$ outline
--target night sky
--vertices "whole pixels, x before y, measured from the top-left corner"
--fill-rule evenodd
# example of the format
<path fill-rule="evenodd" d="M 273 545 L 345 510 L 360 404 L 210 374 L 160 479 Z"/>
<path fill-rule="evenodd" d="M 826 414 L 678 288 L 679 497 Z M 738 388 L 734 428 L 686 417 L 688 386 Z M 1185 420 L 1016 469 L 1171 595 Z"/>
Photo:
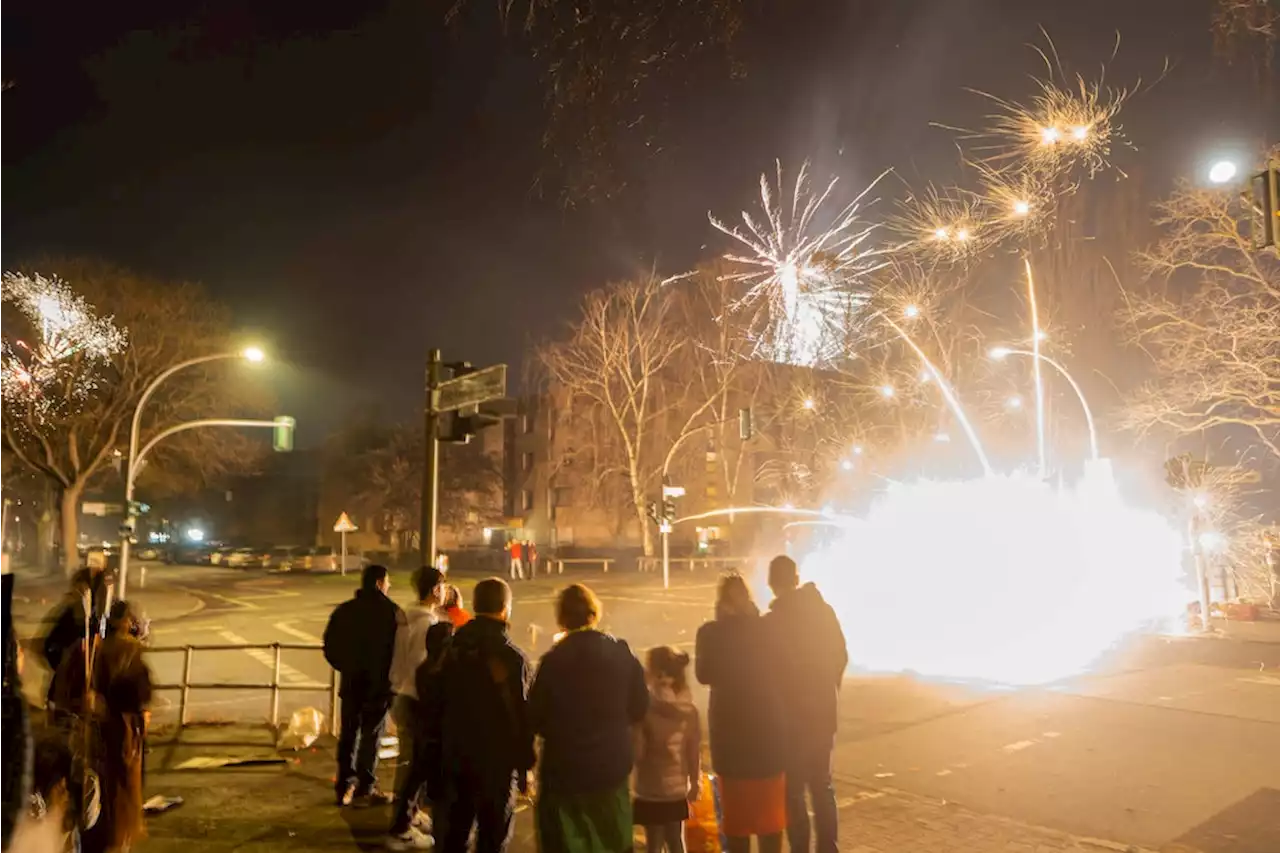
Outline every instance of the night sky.
<path fill-rule="evenodd" d="M 708 208 L 730 215 L 750 203 L 756 176 L 780 156 L 787 165 L 811 158 L 817 180 L 838 173 L 852 191 L 890 165 L 909 183 L 951 178 L 957 161 L 952 135 L 929 124 L 978 125 L 988 106 L 965 85 L 1015 99 L 1027 97 L 1040 59 L 1026 46 L 1047 29 L 1067 65 L 1092 77 L 1122 36 L 1108 75 L 1119 86 L 1168 74 L 1125 108 L 1122 124 L 1140 150 L 1116 155 L 1157 192 L 1222 150 L 1256 150 L 1280 122 L 1280 108 L 1248 62 L 1229 65 L 1213 55 L 1209 0 L 759 0 L 751 3 L 736 55 L 746 73 L 732 78 L 723 62 L 699 62 L 667 100 L 661 150 L 623 165 L 629 189 L 617 199 L 565 208 L 555 188 L 536 192 L 545 119 L 537 68 L 519 34 L 501 35 L 488 0 L 476 0 L 466 21 L 446 28 L 441 0 L 359 3 L 150 0 L 123 4 L 11 2 L 4 9 L 3 181 L 5 266 L 42 254 L 95 254 L 157 276 L 199 281 L 235 309 L 240 324 L 291 364 L 277 371 L 284 410 L 298 416 L 303 443 L 311 443 L 360 408 L 400 418 L 419 402 L 424 353 L 437 345 L 451 358 L 519 363 L 529 344 L 554 334 L 573 312 L 577 295 L 608 280 L 648 270 L 678 271 L 726 247 L 706 223 Z"/>

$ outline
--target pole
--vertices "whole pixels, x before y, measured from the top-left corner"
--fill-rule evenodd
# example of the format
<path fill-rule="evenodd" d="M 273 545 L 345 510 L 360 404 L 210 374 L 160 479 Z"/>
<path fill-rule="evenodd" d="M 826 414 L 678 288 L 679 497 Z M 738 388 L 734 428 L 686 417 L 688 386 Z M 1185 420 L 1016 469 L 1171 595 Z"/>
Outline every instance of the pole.
<path fill-rule="evenodd" d="M 438 514 L 439 419 L 439 386 L 441 379 L 441 353 L 439 349 L 430 349 L 426 370 L 426 400 L 424 418 L 425 460 L 422 487 L 420 533 L 420 565 L 434 566 L 436 554 L 436 530 Z"/>
<path fill-rule="evenodd" d="M 340 532 L 341 541 L 340 572 L 341 576 L 345 576 L 345 567 L 347 551 L 346 542 L 346 531 L 345 529 Z"/>
<path fill-rule="evenodd" d="M 1206 563 L 1199 539 L 1201 527 L 1201 514 L 1198 509 L 1194 512 L 1189 526 L 1190 532 L 1192 554 L 1198 582 L 1201 616 L 1201 631 L 1208 632 L 1212 630 L 1210 617 L 1211 599 L 1210 581 Z"/>
<path fill-rule="evenodd" d="M 664 589 L 669 589 L 669 525 L 664 525 L 663 529 L 661 533 L 662 539 L 662 559 L 663 581 Z"/>

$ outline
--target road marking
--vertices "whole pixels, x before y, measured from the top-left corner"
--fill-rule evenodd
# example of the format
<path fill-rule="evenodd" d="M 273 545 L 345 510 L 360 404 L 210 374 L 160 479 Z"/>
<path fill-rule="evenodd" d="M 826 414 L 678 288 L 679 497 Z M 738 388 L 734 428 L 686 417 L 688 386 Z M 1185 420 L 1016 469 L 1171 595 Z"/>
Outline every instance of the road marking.
<path fill-rule="evenodd" d="M 298 620 L 291 620 L 289 621 L 275 623 L 273 627 L 282 632 L 308 643 L 323 644 L 322 638 L 296 628 L 291 625 Z"/>
<path fill-rule="evenodd" d="M 945 769 L 938 771 L 934 774 L 937 776 L 942 777 L 951 775 L 953 771 L 949 769 Z"/>
<path fill-rule="evenodd" d="M 1005 753 L 1010 753 L 1022 750 L 1036 744 L 1036 740 L 1024 740 L 1008 744 L 1007 744 L 1001 748 Z"/>
<path fill-rule="evenodd" d="M 1271 686 L 1280 686 L 1280 677 L 1263 675 L 1259 676 L 1238 677 L 1237 681 L 1243 682 L 1263 684 Z"/>
<path fill-rule="evenodd" d="M 282 662 L 280 666 L 280 675 L 283 680 L 296 684 L 302 684 L 313 685 L 321 689 L 325 686 L 294 667 Z M 246 654 L 269 669 L 274 670 L 275 664 L 274 651 L 258 648 L 247 648 L 242 650 Z M 229 630 L 221 630 L 218 634 L 231 644 L 244 645 L 250 644 L 248 640 Z"/>

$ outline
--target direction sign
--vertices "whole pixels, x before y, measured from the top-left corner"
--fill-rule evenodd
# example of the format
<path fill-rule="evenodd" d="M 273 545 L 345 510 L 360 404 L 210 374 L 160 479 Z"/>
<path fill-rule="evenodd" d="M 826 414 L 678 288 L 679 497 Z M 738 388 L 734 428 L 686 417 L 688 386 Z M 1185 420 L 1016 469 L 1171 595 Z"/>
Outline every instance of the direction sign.
<path fill-rule="evenodd" d="M 506 364 L 498 364 L 442 382 L 438 387 L 436 410 L 440 412 L 450 411 L 504 397 L 506 393 Z"/>
<path fill-rule="evenodd" d="M 357 526 L 351 521 L 347 513 L 343 512 L 340 515 L 333 528 L 334 532 L 345 533 L 350 532 L 354 532 L 358 530 Z"/>

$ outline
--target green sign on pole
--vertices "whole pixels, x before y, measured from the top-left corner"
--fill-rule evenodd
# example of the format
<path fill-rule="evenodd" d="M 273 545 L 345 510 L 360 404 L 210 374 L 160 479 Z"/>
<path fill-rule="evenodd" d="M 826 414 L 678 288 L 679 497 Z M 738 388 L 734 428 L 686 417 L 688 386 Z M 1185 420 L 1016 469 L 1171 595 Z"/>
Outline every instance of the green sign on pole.
<path fill-rule="evenodd" d="M 273 419 L 275 426 L 273 430 L 273 450 L 277 452 L 289 452 L 293 450 L 294 442 L 294 430 L 296 423 L 294 418 L 287 416 L 278 416 Z"/>

